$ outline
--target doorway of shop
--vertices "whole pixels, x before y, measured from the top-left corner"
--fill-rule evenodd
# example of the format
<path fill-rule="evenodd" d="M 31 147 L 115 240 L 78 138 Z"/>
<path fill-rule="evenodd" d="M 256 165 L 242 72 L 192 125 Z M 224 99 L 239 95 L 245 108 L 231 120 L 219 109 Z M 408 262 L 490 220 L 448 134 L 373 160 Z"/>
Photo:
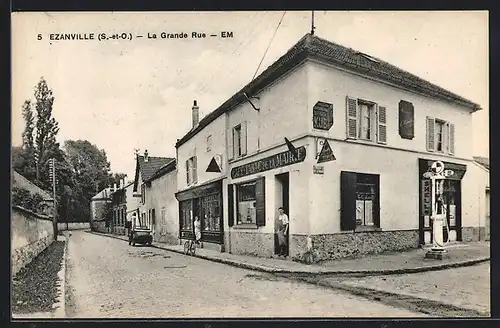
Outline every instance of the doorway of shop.
<path fill-rule="evenodd" d="M 279 246 L 277 233 L 278 225 L 278 219 L 279 215 L 278 208 L 283 207 L 285 213 L 290 219 L 289 204 L 289 173 L 287 172 L 275 176 L 275 197 L 276 201 L 275 216 L 275 223 L 274 244 L 275 248 L 274 252 L 276 255 L 279 254 Z M 286 236 L 286 255 L 289 256 L 289 232 Z"/>

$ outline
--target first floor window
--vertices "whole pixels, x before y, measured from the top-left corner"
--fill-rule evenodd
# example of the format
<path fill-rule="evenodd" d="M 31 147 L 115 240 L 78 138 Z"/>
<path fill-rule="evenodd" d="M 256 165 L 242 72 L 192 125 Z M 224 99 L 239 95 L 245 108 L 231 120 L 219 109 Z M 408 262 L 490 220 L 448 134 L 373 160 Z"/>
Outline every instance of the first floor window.
<path fill-rule="evenodd" d="M 341 230 L 354 230 L 358 227 L 380 227 L 379 196 L 379 175 L 341 171 Z"/>
<path fill-rule="evenodd" d="M 373 134 L 373 124 L 374 120 L 373 119 L 375 115 L 375 106 L 372 104 L 360 102 L 359 104 L 360 116 L 360 125 L 359 138 L 366 140 L 372 140 Z"/>
<path fill-rule="evenodd" d="M 193 208 L 191 199 L 186 201 L 184 201 L 180 202 L 180 212 L 181 226 L 181 230 L 192 230 L 193 224 Z"/>
<path fill-rule="evenodd" d="M 207 196 L 203 197 L 201 201 L 202 208 L 202 214 L 203 218 L 202 223 L 202 229 L 205 231 L 209 231 L 216 232 L 221 230 L 221 209 L 220 194 L 218 193 Z"/>
<path fill-rule="evenodd" d="M 193 156 L 186 161 L 186 174 L 187 184 L 189 185 L 197 182 L 197 161 L 196 156 Z"/>
<path fill-rule="evenodd" d="M 248 183 L 237 185 L 237 224 L 256 224 L 256 181 Z"/>

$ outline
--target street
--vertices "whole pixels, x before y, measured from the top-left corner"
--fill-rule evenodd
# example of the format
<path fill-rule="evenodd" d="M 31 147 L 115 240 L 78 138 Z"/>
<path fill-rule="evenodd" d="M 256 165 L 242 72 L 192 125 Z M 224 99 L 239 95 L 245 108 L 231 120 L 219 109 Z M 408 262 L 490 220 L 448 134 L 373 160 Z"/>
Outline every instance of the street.
<path fill-rule="evenodd" d="M 156 318 L 223 317 L 227 318 L 248 317 L 419 317 L 423 314 L 388 306 L 336 290 L 275 277 L 244 269 L 234 267 L 146 246 L 131 247 L 124 241 L 75 230 L 69 238 L 67 266 L 67 295 L 66 313 L 69 318 Z"/>

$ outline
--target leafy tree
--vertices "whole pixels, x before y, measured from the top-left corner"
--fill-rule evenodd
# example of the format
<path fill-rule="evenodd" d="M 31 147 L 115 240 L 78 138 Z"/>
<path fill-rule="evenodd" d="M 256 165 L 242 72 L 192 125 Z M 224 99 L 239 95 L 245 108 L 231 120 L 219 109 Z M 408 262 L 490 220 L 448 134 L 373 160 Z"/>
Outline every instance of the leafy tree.
<path fill-rule="evenodd" d="M 35 98 L 36 100 L 34 106 L 36 113 L 35 129 L 33 130 L 35 139 L 34 148 L 36 175 L 37 180 L 42 181 L 45 186 L 50 186 L 47 162 L 50 158 L 58 153 L 59 145 L 56 141 L 56 137 L 59 130 L 58 123 L 52 115 L 54 99 L 52 91 L 48 86 L 46 81 L 42 76 L 35 89 Z"/>

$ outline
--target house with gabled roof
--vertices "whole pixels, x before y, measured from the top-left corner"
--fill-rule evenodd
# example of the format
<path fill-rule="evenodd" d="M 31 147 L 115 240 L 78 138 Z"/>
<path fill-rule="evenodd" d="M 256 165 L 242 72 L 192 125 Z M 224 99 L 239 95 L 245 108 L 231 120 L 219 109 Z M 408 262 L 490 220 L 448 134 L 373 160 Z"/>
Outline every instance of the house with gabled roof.
<path fill-rule="evenodd" d="M 277 242 L 278 208 L 283 207 L 289 218 L 287 254 L 301 260 L 312 259 L 317 261 L 365 254 L 404 250 L 431 244 L 433 239 L 428 190 L 429 180 L 423 176 L 435 161 L 441 161 L 450 174 L 442 187 L 447 214 L 445 240 L 452 242 L 478 240 L 478 204 L 479 190 L 472 174 L 466 174 L 473 163 L 472 148 L 472 114 L 481 109 L 478 104 L 410 73 L 383 60 L 312 35 L 308 33 L 274 63 L 215 110 L 200 120 L 196 100 L 192 108 L 193 128 L 176 142 L 178 168 L 179 236 L 182 240 L 193 238 L 193 217 L 202 217 L 202 239 L 208 246 L 231 253 L 276 256 L 278 252 Z"/>
<path fill-rule="evenodd" d="M 140 200 L 138 205 L 139 217 L 143 225 L 151 229 L 153 233 L 154 242 L 159 240 L 159 233 L 157 225 L 157 220 L 158 210 L 163 215 L 162 209 L 166 211 L 163 207 L 157 208 L 161 202 L 161 204 L 167 203 L 170 204 L 169 199 L 174 195 L 176 187 L 174 181 L 169 183 L 175 185 L 167 190 L 161 190 L 156 187 L 158 179 L 166 174 L 175 170 L 175 165 L 176 159 L 168 157 L 157 157 L 149 156 L 148 152 L 146 149 L 143 155 L 136 155 L 136 172 L 133 187 L 133 191 L 140 194 Z M 170 211 L 171 205 L 168 206 Z M 163 216 L 159 217 L 163 220 Z"/>

